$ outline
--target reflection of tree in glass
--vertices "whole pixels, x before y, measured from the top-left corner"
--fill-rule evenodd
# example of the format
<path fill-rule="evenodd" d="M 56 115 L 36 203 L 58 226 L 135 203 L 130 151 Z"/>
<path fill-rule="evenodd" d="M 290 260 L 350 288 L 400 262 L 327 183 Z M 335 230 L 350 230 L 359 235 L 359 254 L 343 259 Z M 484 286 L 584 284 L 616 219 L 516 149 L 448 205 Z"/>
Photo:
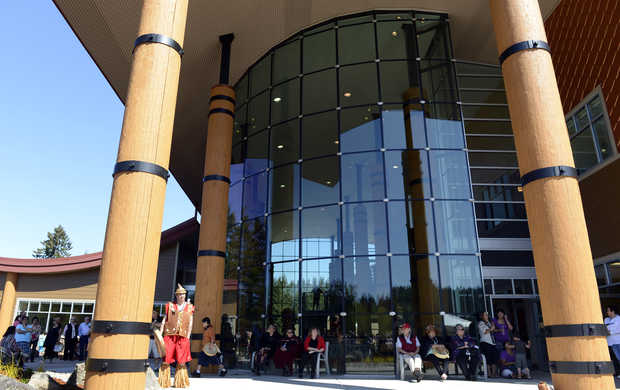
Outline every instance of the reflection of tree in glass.
<path fill-rule="evenodd" d="M 262 323 L 261 316 L 264 312 L 265 292 L 265 273 L 263 264 L 266 260 L 266 235 L 264 218 L 257 218 L 257 219 L 245 222 L 242 226 L 241 236 L 242 234 L 239 277 L 239 325 L 241 329 L 250 328 L 251 324 Z"/>
<path fill-rule="evenodd" d="M 234 225 L 235 219 L 234 214 L 229 210 L 229 215 L 228 215 L 226 251 L 227 255 L 225 265 L 225 279 L 237 280 L 237 268 L 240 264 L 239 260 L 241 240 L 241 225 Z"/>

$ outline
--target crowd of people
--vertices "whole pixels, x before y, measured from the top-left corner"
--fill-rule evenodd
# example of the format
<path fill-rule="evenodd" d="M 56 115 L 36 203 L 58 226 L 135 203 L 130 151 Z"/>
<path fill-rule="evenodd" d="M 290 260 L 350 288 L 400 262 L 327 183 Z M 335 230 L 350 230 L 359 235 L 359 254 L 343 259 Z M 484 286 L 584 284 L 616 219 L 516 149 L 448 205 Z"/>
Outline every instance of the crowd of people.
<path fill-rule="evenodd" d="M 88 340 L 91 332 L 90 317 L 85 317 L 82 323 L 78 326 L 77 321 L 74 317 L 63 327 L 59 318 L 54 318 L 47 332 L 44 332 L 38 317 L 29 318 L 23 311 L 15 319 L 12 326 L 8 327 L 0 343 L 2 362 L 13 362 L 22 366 L 25 361 L 33 362 L 41 356 L 41 350 L 45 349 L 42 358 L 50 361 L 62 354 L 63 360 L 85 360 L 87 356 Z"/>

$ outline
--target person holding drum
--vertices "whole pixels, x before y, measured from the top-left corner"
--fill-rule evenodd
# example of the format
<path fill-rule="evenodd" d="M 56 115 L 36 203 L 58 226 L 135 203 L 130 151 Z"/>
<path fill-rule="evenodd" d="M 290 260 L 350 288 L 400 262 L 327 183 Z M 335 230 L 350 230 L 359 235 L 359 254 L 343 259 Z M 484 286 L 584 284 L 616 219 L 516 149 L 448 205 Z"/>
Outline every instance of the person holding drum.
<path fill-rule="evenodd" d="M 209 317 L 205 317 L 202 319 L 202 323 L 204 330 L 202 339 L 203 343 L 201 352 L 199 353 L 197 370 L 192 375 L 192 377 L 200 377 L 201 373 L 201 368 L 211 365 L 218 365 L 218 372 L 220 376 L 226 376 L 227 371 L 223 363 L 223 356 L 216 343 L 215 342 L 215 332 Z"/>
<path fill-rule="evenodd" d="M 450 357 L 448 349 L 441 339 L 437 335 L 434 325 L 430 324 L 425 327 L 425 334 L 422 338 L 420 352 L 423 361 L 428 361 L 432 363 L 440 376 L 441 381 L 445 381 L 447 379 L 448 375 L 447 365 Z"/>

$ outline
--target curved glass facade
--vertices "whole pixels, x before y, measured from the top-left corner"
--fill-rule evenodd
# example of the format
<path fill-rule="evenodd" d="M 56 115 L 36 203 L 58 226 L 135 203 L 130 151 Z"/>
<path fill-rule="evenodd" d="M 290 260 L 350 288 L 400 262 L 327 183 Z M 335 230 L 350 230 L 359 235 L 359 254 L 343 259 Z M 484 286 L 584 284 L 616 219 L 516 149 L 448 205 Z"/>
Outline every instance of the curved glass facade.
<path fill-rule="evenodd" d="M 330 358 L 338 372 L 393 370 L 393 337 L 398 322 L 414 322 L 418 334 L 426 323 L 433 323 L 449 334 L 457 321 L 467 324 L 472 315 L 484 308 L 478 244 L 469 164 L 448 26 L 445 15 L 394 12 L 364 14 L 333 20 L 300 33 L 271 50 L 248 70 L 236 85 L 237 102 L 231 171 L 226 279 L 238 279 L 238 290 L 226 292 L 224 309 L 235 307 L 239 331 L 274 322 L 280 331 L 289 326 L 303 336 L 312 325 L 320 328 L 331 344 Z"/>

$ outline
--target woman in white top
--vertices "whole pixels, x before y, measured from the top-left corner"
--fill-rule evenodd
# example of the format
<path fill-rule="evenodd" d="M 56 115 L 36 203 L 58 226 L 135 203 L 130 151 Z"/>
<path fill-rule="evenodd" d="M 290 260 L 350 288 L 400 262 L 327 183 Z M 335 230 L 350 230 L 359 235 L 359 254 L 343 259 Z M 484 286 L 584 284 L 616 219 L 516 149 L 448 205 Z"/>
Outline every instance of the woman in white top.
<path fill-rule="evenodd" d="M 482 312 L 480 315 L 480 320 L 478 324 L 478 330 L 480 338 L 480 349 L 486 359 L 489 370 L 489 376 L 493 378 L 498 376 L 497 365 L 499 358 L 499 354 L 494 342 L 493 333 L 495 330 L 495 324 L 489 318 L 488 312 Z"/>

